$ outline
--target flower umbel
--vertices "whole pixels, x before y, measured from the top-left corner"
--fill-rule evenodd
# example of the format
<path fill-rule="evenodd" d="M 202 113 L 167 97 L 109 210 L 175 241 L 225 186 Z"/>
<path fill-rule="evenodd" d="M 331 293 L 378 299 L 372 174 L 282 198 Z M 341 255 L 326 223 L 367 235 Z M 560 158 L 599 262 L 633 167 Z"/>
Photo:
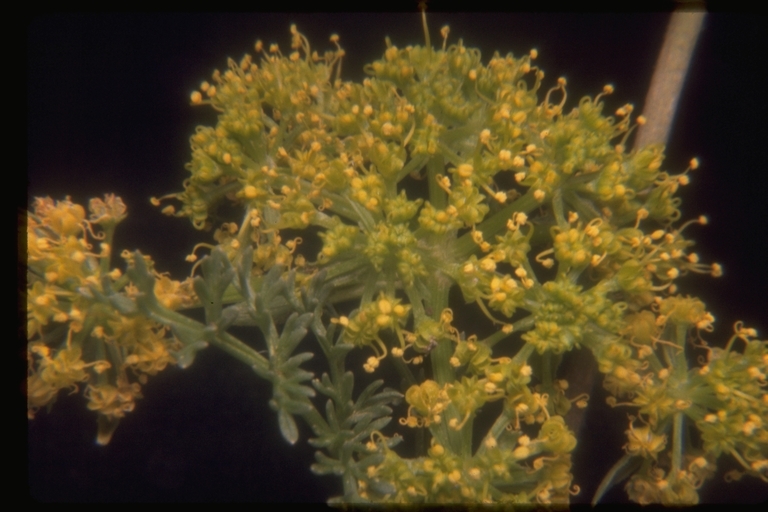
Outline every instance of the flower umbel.
<path fill-rule="evenodd" d="M 549 80 L 535 64 L 537 51 L 518 57 L 497 53 L 484 62 L 479 50 L 449 41 L 445 26 L 441 48 L 431 47 L 425 19 L 426 46 L 397 47 L 387 38 L 383 57 L 364 67 L 368 77 L 359 83 L 341 80 L 342 49 L 337 35 L 330 36 L 331 50 L 319 54 L 293 25 L 289 53 L 257 41 L 254 55 L 230 61 L 189 96 L 192 106 L 211 106 L 219 113 L 215 126 L 200 126 L 190 138 L 191 156 L 183 191 L 150 200 L 167 215 L 188 218 L 197 230 L 213 230 L 212 239 L 190 249 L 191 276 L 181 282 L 155 270 L 151 257 L 123 250 L 124 271 L 111 267 L 114 229 L 127 213 L 119 197 L 92 199 L 87 210 L 69 200 L 36 199 L 28 216 L 28 416 L 52 405 L 61 390 L 83 391 L 89 409 L 98 415 L 98 443 L 107 444 L 120 419 L 135 409 L 147 379 L 174 363 L 186 369 L 200 349 L 213 345 L 236 357 L 272 386 L 271 404 L 283 437 L 293 445 L 300 437 L 297 418 L 309 425 L 317 451 L 313 472 L 341 475 L 345 493 L 337 501 L 417 503 L 567 503 L 579 490 L 570 457 L 578 442 L 566 419 L 573 405 L 587 407 L 589 395 L 572 392 L 558 370 L 568 351 L 583 349 L 595 356 L 612 407 L 631 409 L 624 456 L 608 476 L 597 497 L 626 471 L 629 498 L 641 503 L 696 503 L 700 486 L 711 476 L 721 455 L 735 458 L 744 472 L 768 482 L 768 377 L 768 343 L 739 323 L 724 348 L 706 343 L 716 319 L 700 299 L 680 293 L 686 273 L 722 275 L 720 265 L 701 263 L 684 233 L 688 226 L 707 223 L 706 216 L 682 223 L 678 188 L 689 184 L 698 159 L 682 172 L 663 171 L 664 147 L 627 148 L 632 129 L 647 122 L 628 103 L 606 117 L 604 97 L 615 92 L 612 85 L 569 106 L 566 79 Z M 304 364 L 321 353 L 328 364 L 321 368 Z"/>

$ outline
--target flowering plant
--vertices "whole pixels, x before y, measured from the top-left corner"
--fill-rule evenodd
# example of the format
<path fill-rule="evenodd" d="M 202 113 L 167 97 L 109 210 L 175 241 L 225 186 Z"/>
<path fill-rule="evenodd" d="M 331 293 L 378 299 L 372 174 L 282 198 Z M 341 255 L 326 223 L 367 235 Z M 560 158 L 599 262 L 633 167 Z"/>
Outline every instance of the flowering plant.
<path fill-rule="evenodd" d="M 149 257 L 125 251 L 126 273 L 110 267 L 114 228 L 125 216 L 125 206 L 115 195 L 90 201 L 91 216 L 73 202 L 36 199 L 28 223 L 29 414 L 51 404 L 61 389 L 84 388 L 89 408 L 99 414 L 98 442 L 107 444 L 119 420 L 133 409 L 143 384 L 172 361 L 186 368 L 200 350 L 212 344 L 235 356 L 272 384 L 272 405 L 285 440 L 297 442 L 299 416 L 309 425 L 318 455 L 313 471 L 340 475 L 344 501 L 473 501 L 562 502 L 578 491 L 570 471 L 576 439 L 565 420 L 571 407 L 586 407 L 588 396 L 573 393 L 557 372 L 562 355 L 582 346 L 594 354 L 614 406 L 631 407 L 624 456 L 607 477 L 606 486 L 624 470 L 632 474 L 626 489 L 635 501 L 690 502 L 722 453 L 733 455 L 747 473 L 765 479 L 766 348 L 753 330 L 738 323 L 725 349 L 708 347 L 698 334 L 712 329 L 713 317 L 699 300 L 676 292 L 676 280 L 687 273 L 720 274 L 718 265 L 702 265 L 684 235 L 676 193 L 698 161 L 675 175 L 661 170 L 663 151 L 659 145 L 630 151 L 626 140 L 642 116 L 631 122 L 632 106 L 618 108 L 615 119 L 602 116 L 603 98 L 612 87 L 566 111 L 566 80 L 543 92 L 544 73 L 535 66 L 536 51 L 520 59 L 496 55 L 484 65 L 478 51 L 449 42 L 444 28 L 442 48 L 388 46 L 383 58 L 366 68 L 371 77 L 358 84 L 339 80 L 344 53 L 333 36 L 335 49 L 319 56 L 294 26 L 291 53 L 257 43 L 260 61 L 247 56 L 191 94 L 192 104 L 209 104 L 220 113 L 216 126 L 199 128 L 191 140 L 193 153 L 183 191 L 153 201 L 168 215 L 188 217 L 198 229 L 216 228 L 208 256 L 194 261 L 193 277 L 179 282 L 157 271 Z M 488 326 L 458 326 L 448 299 L 453 288 Z M 399 374 L 385 389 L 375 380 L 362 389 L 354 380 L 386 373 L 387 367 Z M 327 369 L 310 373 L 305 366 L 314 353 L 325 355 Z M 476 436 L 479 414 L 494 407 L 497 417 Z M 243 340 L 232 333 L 241 326 L 256 327 L 262 336 Z M 294 352 L 309 332 L 317 344 L 310 352 Z M 408 458 L 398 446 L 407 437 L 416 455 Z M 405 409 L 393 426 L 393 408 L 404 400 Z M 690 360 L 694 347 L 707 353 L 700 363 Z M 202 307 L 203 319 L 179 312 Z"/>

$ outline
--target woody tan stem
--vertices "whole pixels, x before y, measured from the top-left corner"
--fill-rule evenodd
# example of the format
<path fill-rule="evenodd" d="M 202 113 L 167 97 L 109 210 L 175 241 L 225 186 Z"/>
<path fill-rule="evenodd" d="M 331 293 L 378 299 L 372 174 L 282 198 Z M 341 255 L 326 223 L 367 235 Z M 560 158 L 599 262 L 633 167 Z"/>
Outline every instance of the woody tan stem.
<path fill-rule="evenodd" d="M 640 127 L 635 142 L 635 149 L 657 143 L 666 144 L 669 136 L 685 78 L 690 65 L 692 54 L 701 29 L 705 13 L 677 11 L 672 14 L 661 51 L 658 58 L 650 87 L 645 101 L 644 114 L 648 122 Z"/>

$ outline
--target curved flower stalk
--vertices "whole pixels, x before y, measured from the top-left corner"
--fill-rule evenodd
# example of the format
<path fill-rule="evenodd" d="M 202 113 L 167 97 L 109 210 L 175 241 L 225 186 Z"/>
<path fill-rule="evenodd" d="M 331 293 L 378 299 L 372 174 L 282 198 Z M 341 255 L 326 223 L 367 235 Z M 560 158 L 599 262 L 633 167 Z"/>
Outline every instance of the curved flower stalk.
<path fill-rule="evenodd" d="M 600 490 L 629 475 L 628 495 L 637 502 L 692 503 L 722 453 L 734 456 L 749 474 L 765 479 L 767 440 L 761 434 L 766 413 L 766 343 L 740 324 L 725 350 L 709 347 L 701 338 L 715 320 L 699 299 L 678 294 L 678 278 L 691 273 L 721 275 L 719 264 L 702 264 L 683 231 L 692 224 L 706 224 L 706 217 L 680 223 L 678 189 L 689 183 L 698 161 L 678 173 L 663 170 L 663 145 L 628 150 L 629 135 L 646 120 L 628 104 L 605 117 L 603 98 L 614 91 L 611 85 L 568 110 L 566 79 L 550 82 L 536 65 L 536 50 L 519 58 L 497 53 L 484 64 L 479 51 L 450 41 L 446 26 L 441 47 L 387 45 L 383 58 L 365 67 L 369 77 L 359 84 L 339 79 L 344 52 L 333 35 L 334 49 L 320 55 L 294 26 L 290 53 L 256 42 L 257 56 L 232 61 L 190 96 L 191 104 L 212 106 L 220 114 L 215 127 L 199 127 L 191 139 L 192 155 L 183 191 L 152 200 L 168 215 L 189 218 L 196 229 L 214 229 L 214 244 L 195 247 L 211 250 L 193 269 L 194 278 L 179 284 L 155 273 L 140 253 L 127 253 L 127 276 L 108 274 L 102 255 L 85 254 L 83 214 L 73 204 L 66 229 L 41 210 L 32 232 L 53 242 L 31 242 L 30 267 L 36 270 L 30 294 L 30 407 L 49 404 L 58 390 L 105 374 L 109 366 L 147 373 L 162 364 L 131 352 L 121 361 L 72 351 L 91 343 L 109 353 L 121 347 L 118 328 L 129 321 L 144 322 L 166 345 L 167 359 L 186 367 L 198 350 L 213 344 L 246 363 L 273 385 L 272 405 L 285 440 L 298 442 L 298 417 L 310 426 L 318 456 L 313 471 L 340 475 L 345 488 L 338 502 L 463 502 L 566 503 L 580 490 L 570 460 L 577 441 L 564 419 L 571 407 L 586 408 L 589 396 L 570 394 L 568 382 L 556 377 L 562 354 L 586 346 L 596 358 L 613 406 L 630 408 L 625 455 L 613 469 Z M 47 249 L 63 247 L 71 237 L 85 256 L 77 272 L 94 272 L 72 282 L 48 276 Z M 447 300 L 452 289 L 479 309 L 492 334 L 461 331 Z M 46 292 L 46 282 L 59 283 L 65 297 L 77 297 L 94 323 L 75 331 L 71 311 L 58 308 L 56 291 Z M 250 344 L 228 332 L 233 326 L 255 326 L 262 335 Z M 477 421 L 481 409 L 493 403 L 501 412 L 489 427 Z M 356 394 L 355 372 L 383 377 Z M 326 371 L 318 375 L 303 365 L 319 353 L 326 357 Z M 202 306 L 206 320 L 196 321 L 177 311 Z M 109 404 L 107 393 L 87 391 L 91 403 Z M 408 458 L 397 446 L 411 439 L 418 453 Z M 389 368 L 399 374 L 379 393 Z M 294 354 L 306 337 L 314 350 Z M 694 349 L 706 350 L 707 358 L 694 363 Z M 346 365 L 349 353 L 359 360 L 351 370 Z M 392 415 L 402 397 L 406 409 Z"/>

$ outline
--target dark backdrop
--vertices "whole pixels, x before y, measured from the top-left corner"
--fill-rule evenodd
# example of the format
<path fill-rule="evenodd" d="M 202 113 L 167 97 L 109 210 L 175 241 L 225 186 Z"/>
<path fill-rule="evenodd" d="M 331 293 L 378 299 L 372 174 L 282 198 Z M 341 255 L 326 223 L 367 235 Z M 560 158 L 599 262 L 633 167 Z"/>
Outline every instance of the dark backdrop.
<path fill-rule="evenodd" d="M 289 25 L 295 22 L 316 50 L 330 49 L 329 35 L 337 32 L 346 51 L 342 77 L 360 81 L 364 64 L 382 55 L 387 34 L 395 45 L 424 44 L 419 14 L 52 15 L 36 18 L 27 26 L 27 119 L 28 197 L 48 195 L 58 200 L 69 194 L 78 203 L 111 191 L 123 197 L 130 215 L 118 231 L 115 253 L 127 247 L 152 254 L 160 270 L 170 270 L 180 279 L 190 270 L 182 259 L 195 242 L 209 239 L 184 220 L 165 217 L 149 204 L 148 197 L 180 190 L 189 156 L 189 138 L 196 125 L 216 122 L 213 110 L 189 106 L 189 94 L 217 68 L 225 68 L 227 56 L 240 60 L 257 38 L 289 48 Z M 61 395 L 50 414 L 42 412 L 28 426 L 28 492 L 35 501 L 323 501 L 341 490 L 335 477 L 316 477 L 309 472 L 313 451 L 306 443 L 308 430 L 292 448 L 279 435 L 275 414 L 266 406 L 271 390 L 242 364 L 209 348 L 186 370 L 170 368 L 148 382 L 135 411 L 125 418 L 107 447 L 95 446 L 95 415 L 86 410 L 83 397 Z M 717 331 L 708 339 L 725 341 L 738 318 L 767 336 L 766 299 L 768 241 L 764 147 L 767 136 L 763 61 L 766 44 L 762 21 L 751 15 L 712 14 L 707 17 L 673 131 L 665 167 L 672 171 L 683 170 L 693 155 L 703 163 L 682 193 L 684 219 L 709 214 L 710 226 L 688 228 L 703 262 L 720 261 L 726 273 L 720 280 L 700 276 L 682 281 L 681 292 L 699 294 L 717 318 Z M 611 111 L 629 101 L 641 109 L 669 15 L 443 14 L 429 14 L 433 42 L 439 41 L 439 28 L 450 24 L 450 41 L 481 48 L 485 63 L 494 50 L 522 55 L 535 46 L 550 85 L 561 75 L 568 79 L 569 105 L 612 82 L 617 90 L 606 102 Z M 583 488 L 580 500 L 589 500 L 601 476 L 621 455 L 627 411 L 606 411 L 601 392 L 596 389 L 575 460 L 575 482 Z M 766 498 L 767 490 L 748 479 L 726 487 L 721 475 L 702 492 L 703 500 L 753 502 Z M 624 491 L 616 488 L 605 499 L 624 500 Z"/>

